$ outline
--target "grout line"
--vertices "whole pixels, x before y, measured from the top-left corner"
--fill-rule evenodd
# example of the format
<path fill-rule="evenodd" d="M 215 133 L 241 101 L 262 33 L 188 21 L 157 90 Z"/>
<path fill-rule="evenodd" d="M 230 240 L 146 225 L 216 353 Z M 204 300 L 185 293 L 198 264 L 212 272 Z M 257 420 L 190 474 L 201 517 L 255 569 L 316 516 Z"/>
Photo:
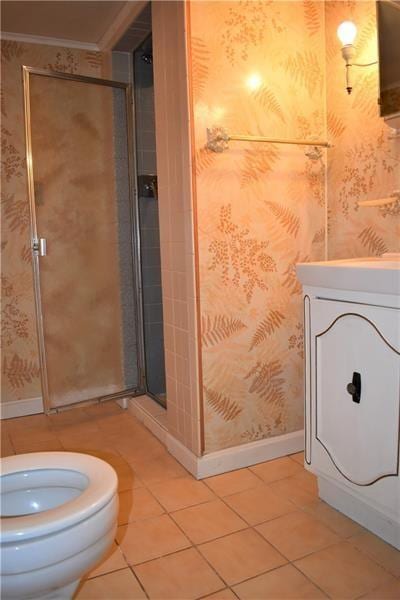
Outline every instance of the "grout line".
<path fill-rule="evenodd" d="M 83 580 L 80 581 L 84 582 L 94 580 L 107 575 L 113 573 L 127 569 L 129 566 L 127 563 L 125 566 L 121 567 L 119 567 L 110 571 L 96 575 L 92 577 L 89 577 L 85 576 Z"/>
<path fill-rule="evenodd" d="M 302 571 L 301 571 L 295 563 L 296 562 L 291 562 L 290 564 L 313 585 L 323 593 L 327 598 L 331 598 L 326 591 L 322 588 Z"/>
<path fill-rule="evenodd" d="M 361 534 L 359 533 L 344 539 L 343 541 L 347 543 L 355 550 L 376 564 L 390 575 L 396 578 L 400 578 L 399 575 L 395 575 L 394 573 L 390 571 L 388 567 L 380 563 L 373 557 L 368 553 L 356 546 L 352 541 L 352 537 L 355 537 Z M 398 551 L 395 547 L 388 544 L 389 548 L 394 549 L 392 550 Z M 384 543 L 388 543 L 380 538 L 378 539 Z M 367 530 L 361 533 L 372 533 Z M 371 534 L 374 535 L 376 534 Z"/>
<path fill-rule="evenodd" d="M 138 582 L 146 597 L 146 598 L 150 598 L 150 597 L 144 586 L 141 581 L 138 575 L 139 574 L 136 574 L 132 566 L 130 565 L 128 565 L 128 567 L 132 573 L 135 578 Z"/>

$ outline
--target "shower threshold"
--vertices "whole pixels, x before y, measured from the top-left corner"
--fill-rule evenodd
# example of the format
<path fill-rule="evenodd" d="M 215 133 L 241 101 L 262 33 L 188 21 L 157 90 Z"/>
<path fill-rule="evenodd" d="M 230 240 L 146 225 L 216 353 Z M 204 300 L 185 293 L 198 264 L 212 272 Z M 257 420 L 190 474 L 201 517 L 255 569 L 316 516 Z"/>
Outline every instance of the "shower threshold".
<path fill-rule="evenodd" d="M 167 443 L 168 426 L 167 423 L 167 410 L 163 407 L 147 393 L 146 395 L 138 396 L 131 398 L 128 403 L 128 410 L 134 414 L 163 444 Z"/>
<path fill-rule="evenodd" d="M 165 409 L 166 409 L 167 405 L 167 398 L 166 393 L 156 393 L 158 394 L 153 393 L 148 390 L 147 390 L 146 394 L 155 402 L 160 406 Z"/>

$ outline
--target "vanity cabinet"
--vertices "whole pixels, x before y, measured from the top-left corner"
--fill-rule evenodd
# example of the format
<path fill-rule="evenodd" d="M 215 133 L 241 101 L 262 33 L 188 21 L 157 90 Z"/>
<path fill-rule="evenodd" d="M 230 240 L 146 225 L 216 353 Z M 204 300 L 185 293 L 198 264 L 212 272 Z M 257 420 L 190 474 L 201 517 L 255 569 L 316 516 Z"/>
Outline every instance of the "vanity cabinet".
<path fill-rule="evenodd" d="M 370 283 L 365 272 L 368 266 L 361 267 L 358 260 L 353 276 L 349 278 L 350 260 L 314 264 L 317 272 L 312 273 L 313 264 L 298 265 L 298 275 L 303 284 L 304 297 L 305 345 L 305 467 L 317 475 L 320 497 L 393 545 L 400 549 L 400 478 L 399 474 L 400 426 L 400 261 L 387 268 L 388 286 L 383 285 L 377 293 L 374 289 L 374 273 L 379 267 L 374 264 Z M 357 271 L 363 269 L 360 280 L 361 291 L 356 290 Z M 329 277 L 329 266 L 335 266 L 334 277 Z M 346 276 L 340 279 L 340 262 Z M 321 268 L 325 265 L 328 272 L 322 276 Z M 336 287 L 325 287 L 330 282 Z"/>

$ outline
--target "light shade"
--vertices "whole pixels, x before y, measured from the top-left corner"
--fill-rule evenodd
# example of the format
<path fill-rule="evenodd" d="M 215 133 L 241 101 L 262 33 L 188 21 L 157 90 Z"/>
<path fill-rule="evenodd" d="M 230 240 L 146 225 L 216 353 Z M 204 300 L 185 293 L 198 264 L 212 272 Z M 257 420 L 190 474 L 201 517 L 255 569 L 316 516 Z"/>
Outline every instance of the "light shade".
<path fill-rule="evenodd" d="M 357 28 L 355 24 L 351 21 L 343 21 L 339 26 L 337 30 L 337 35 L 343 46 L 352 45 L 357 34 Z"/>

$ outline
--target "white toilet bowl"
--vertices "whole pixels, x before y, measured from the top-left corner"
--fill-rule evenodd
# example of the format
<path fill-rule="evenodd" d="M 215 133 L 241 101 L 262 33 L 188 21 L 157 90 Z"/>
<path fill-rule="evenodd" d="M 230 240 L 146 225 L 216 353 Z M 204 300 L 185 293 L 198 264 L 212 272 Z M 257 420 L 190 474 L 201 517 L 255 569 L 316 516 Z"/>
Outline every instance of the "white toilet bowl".
<path fill-rule="evenodd" d="M 3 600 L 41 598 L 67 599 L 71 598 L 82 576 L 97 563 L 112 543 L 115 535 L 118 509 L 117 476 L 112 467 L 102 460 L 89 455 L 67 452 L 45 452 L 12 456 L 2 459 L 1 488 L 1 527 L 0 550 L 1 596 Z"/>

